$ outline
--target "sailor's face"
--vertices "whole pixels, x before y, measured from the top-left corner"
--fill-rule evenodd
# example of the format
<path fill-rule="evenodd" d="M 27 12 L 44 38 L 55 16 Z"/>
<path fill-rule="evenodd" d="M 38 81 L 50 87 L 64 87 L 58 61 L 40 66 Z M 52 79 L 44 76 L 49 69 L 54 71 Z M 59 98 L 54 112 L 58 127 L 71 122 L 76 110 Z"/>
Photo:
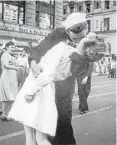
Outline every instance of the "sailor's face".
<path fill-rule="evenodd" d="M 86 30 L 84 30 L 78 33 L 77 34 L 71 31 L 68 32 L 71 39 L 73 41 L 76 43 L 80 41 L 80 40 L 86 36 Z"/>
<path fill-rule="evenodd" d="M 68 35 L 70 36 L 71 40 L 75 42 L 76 43 L 86 36 L 86 22 L 84 22 L 80 24 L 74 26 L 68 30 Z"/>

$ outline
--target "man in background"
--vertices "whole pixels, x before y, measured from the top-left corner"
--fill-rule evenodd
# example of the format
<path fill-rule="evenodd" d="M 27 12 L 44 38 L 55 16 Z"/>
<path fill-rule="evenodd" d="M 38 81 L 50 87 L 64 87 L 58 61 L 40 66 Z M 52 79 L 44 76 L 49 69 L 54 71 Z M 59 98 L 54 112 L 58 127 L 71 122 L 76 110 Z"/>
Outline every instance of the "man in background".
<path fill-rule="evenodd" d="M 89 95 L 91 88 L 91 74 L 93 70 L 94 63 L 92 62 L 87 62 L 85 66 L 85 67 L 82 72 L 77 71 L 77 76 L 76 76 L 78 88 L 79 102 L 79 113 L 82 114 L 86 113 L 89 109 L 88 106 L 87 99 Z"/>
<path fill-rule="evenodd" d="M 111 66 L 111 78 L 116 78 L 116 63 L 114 59 L 112 59 Z"/>

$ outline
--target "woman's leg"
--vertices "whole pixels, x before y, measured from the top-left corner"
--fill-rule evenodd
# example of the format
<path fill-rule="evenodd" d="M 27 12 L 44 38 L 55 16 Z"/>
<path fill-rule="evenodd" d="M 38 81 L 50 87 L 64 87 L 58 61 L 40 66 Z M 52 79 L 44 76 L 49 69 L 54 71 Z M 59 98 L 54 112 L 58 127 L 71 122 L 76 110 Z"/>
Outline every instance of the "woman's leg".
<path fill-rule="evenodd" d="M 9 110 L 9 101 L 3 101 L 2 104 L 2 108 L 3 112 L 2 115 L 6 117 L 7 117 Z"/>
<path fill-rule="evenodd" d="M 2 113 L 2 102 L 0 102 L 0 116 Z"/>
<path fill-rule="evenodd" d="M 26 145 L 36 145 L 36 134 L 34 133 L 36 133 L 35 129 L 32 128 L 25 125 L 24 124 L 24 128 L 26 137 Z"/>
<path fill-rule="evenodd" d="M 15 101 L 9 101 L 9 111 L 10 111 L 14 102 Z"/>
<path fill-rule="evenodd" d="M 52 144 L 48 141 L 47 136 L 47 135 L 39 131 L 36 131 L 36 137 L 37 145 L 50 145 Z"/>

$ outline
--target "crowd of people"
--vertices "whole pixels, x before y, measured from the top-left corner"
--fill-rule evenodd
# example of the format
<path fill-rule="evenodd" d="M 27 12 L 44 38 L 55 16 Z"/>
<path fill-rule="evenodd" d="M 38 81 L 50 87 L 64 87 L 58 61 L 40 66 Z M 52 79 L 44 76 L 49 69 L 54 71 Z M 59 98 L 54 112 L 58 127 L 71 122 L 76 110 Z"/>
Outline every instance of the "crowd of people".
<path fill-rule="evenodd" d="M 98 75 L 99 76 L 108 76 L 108 78 L 116 78 L 116 72 L 117 64 L 115 59 L 110 58 L 109 57 L 106 61 L 104 57 L 103 59 L 99 61 L 94 63 L 94 73 L 95 71 Z"/>
<path fill-rule="evenodd" d="M 61 27 L 57 28 L 53 31 L 34 49 L 33 48 L 29 57 L 24 50 L 18 51 L 15 46 L 15 42 L 9 41 L 5 46 L 5 50 L 1 56 L 1 60 L 2 72 L 0 82 L 0 101 L 2 104 L 2 111 L 1 119 L 6 120 L 13 119 L 23 124 L 25 132 L 26 138 L 26 145 L 61 145 L 75 145 L 77 144 L 75 139 L 71 122 L 72 116 L 72 100 L 75 88 L 75 79 L 77 79 L 79 99 L 80 100 L 79 107 L 80 113 L 86 113 L 88 109 L 87 99 L 90 92 L 91 84 L 91 74 L 93 66 L 93 62 L 98 61 L 104 56 L 105 49 L 105 43 L 99 39 L 99 37 L 94 33 L 90 33 L 86 36 L 86 15 L 83 13 L 71 13 L 63 23 Z"/>

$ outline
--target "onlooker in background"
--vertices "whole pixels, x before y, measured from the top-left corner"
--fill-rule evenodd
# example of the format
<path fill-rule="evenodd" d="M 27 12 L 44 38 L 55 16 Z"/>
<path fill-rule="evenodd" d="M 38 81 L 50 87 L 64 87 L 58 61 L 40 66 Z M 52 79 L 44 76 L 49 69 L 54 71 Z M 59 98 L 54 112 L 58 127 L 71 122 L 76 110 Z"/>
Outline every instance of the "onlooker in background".
<path fill-rule="evenodd" d="M 103 75 L 107 75 L 107 63 L 104 57 L 103 61 L 103 65 L 104 69 Z"/>
<path fill-rule="evenodd" d="M 89 95 L 91 87 L 91 74 L 93 70 L 94 64 L 93 62 L 88 62 L 87 60 L 87 63 L 85 65 L 83 70 L 82 71 L 80 70 L 81 71 L 78 70 L 76 78 L 77 80 L 78 87 L 79 103 L 79 113 L 82 114 L 87 113 L 85 112 L 89 110 L 88 107 L 87 99 Z M 87 35 L 87 39 L 89 40 L 93 40 L 96 41 L 97 37 L 97 35 L 95 33 L 91 32 Z M 91 46 L 90 45 L 86 46 L 88 45 L 85 46 L 88 47 L 88 50 Z"/>
<path fill-rule="evenodd" d="M 112 59 L 111 66 L 111 78 L 116 78 L 116 64 L 115 60 Z"/>
<path fill-rule="evenodd" d="M 104 63 L 101 59 L 100 64 L 100 76 L 103 76 L 104 74 Z"/>
<path fill-rule="evenodd" d="M 101 76 L 102 75 L 101 68 L 101 61 L 98 62 L 99 68 L 99 72 L 98 76 Z"/>
<path fill-rule="evenodd" d="M 112 77 L 111 76 L 111 59 L 109 57 L 108 62 L 107 66 L 108 64 L 108 78 Z"/>
<path fill-rule="evenodd" d="M 17 63 L 20 68 L 19 75 L 19 90 L 21 88 L 28 74 L 29 67 L 28 60 L 27 56 L 25 51 L 22 51 L 18 57 L 17 59 Z"/>
<path fill-rule="evenodd" d="M 87 99 L 89 95 L 91 88 L 91 74 L 93 70 L 93 67 L 94 63 L 90 62 L 86 64 L 84 70 L 80 73 L 78 73 L 77 78 L 76 76 L 78 87 L 79 102 L 79 113 L 82 114 L 86 113 L 89 109 L 88 106 Z"/>
<path fill-rule="evenodd" d="M 99 73 L 100 70 L 99 69 L 99 62 L 96 62 L 96 73 L 100 74 Z"/>
<path fill-rule="evenodd" d="M 13 52 L 14 48 L 15 50 L 15 46 L 14 42 L 10 41 L 7 44 L 6 42 L 6 47 L 7 51 L 3 53 L 2 58 L 1 56 L 1 61 L 2 71 L 0 83 L 0 102 L 2 102 L 2 108 L 3 112 L 1 116 L 0 117 L 3 121 L 5 120 L 9 120 L 9 118 L 7 118 L 8 113 L 10 108 L 13 103 L 18 92 L 18 88 L 17 75 L 17 71 L 19 68 L 15 66 L 16 58 L 12 56 Z"/>

